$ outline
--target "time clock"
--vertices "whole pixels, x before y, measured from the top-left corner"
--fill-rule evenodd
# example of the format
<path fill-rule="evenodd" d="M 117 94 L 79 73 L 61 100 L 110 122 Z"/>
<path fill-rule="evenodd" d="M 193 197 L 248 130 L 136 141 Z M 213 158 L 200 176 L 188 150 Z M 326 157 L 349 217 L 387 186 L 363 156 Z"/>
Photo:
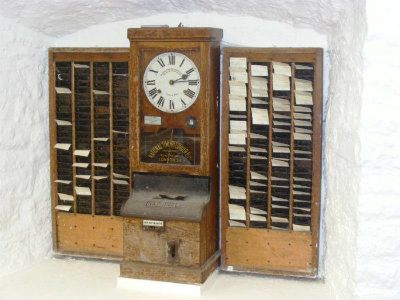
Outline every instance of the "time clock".
<path fill-rule="evenodd" d="M 217 168 L 218 152 L 218 109 L 219 73 L 221 29 L 177 27 L 178 28 L 128 28 L 128 37 L 130 41 L 130 159 L 133 184 L 129 200 L 124 204 L 120 214 L 126 218 L 124 222 L 124 252 L 121 264 L 121 276 L 126 277 L 190 283 L 202 283 L 218 264 L 218 172 Z"/>
<path fill-rule="evenodd" d="M 169 113 L 178 113 L 183 111 L 190 107 L 197 99 L 200 89 L 200 76 L 198 68 L 192 60 L 184 54 L 176 52 L 165 52 L 152 59 L 145 70 L 143 78 L 143 88 L 150 103 L 159 110 Z"/>

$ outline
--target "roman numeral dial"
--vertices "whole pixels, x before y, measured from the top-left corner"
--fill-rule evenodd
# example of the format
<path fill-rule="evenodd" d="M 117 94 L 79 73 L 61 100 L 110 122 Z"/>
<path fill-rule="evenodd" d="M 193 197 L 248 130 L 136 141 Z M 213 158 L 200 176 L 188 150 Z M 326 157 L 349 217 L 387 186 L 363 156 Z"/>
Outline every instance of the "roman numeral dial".
<path fill-rule="evenodd" d="M 143 89 L 150 103 L 159 110 L 169 113 L 178 113 L 187 109 L 195 103 L 200 91 L 201 82 L 199 70 L 193 61 L 187 56 L 178 52 L 165 52 L 156 56 L 149 62 L 143 75 Z"/>

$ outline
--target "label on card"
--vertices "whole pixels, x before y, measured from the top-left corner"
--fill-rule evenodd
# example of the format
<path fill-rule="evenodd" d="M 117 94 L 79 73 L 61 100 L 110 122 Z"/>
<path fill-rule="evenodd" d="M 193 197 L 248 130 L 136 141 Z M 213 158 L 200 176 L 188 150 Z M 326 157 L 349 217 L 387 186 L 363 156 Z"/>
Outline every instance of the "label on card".
<path fill-rule="evenodd" d="M 162 121 L 161 123 L 161 117 L 157 116 L 144 116 L 144 124 L 147 125 L 161 125 Z"/>

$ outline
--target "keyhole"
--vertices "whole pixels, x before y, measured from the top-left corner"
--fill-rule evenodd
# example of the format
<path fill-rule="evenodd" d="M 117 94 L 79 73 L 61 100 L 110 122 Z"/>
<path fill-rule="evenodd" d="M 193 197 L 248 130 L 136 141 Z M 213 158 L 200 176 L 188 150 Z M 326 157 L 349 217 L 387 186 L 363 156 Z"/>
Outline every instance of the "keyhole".
<path fill-rule="evenodd" d="M 170 247 L 170 254 L 172 258 L 175 258 L 176 252 L 176 245 L 174 244 L 173 243 Z"/>
<path fill-rule="evenodd" d="M 175 241 L 173 241 L 168 243 L 168 261 L 172 263 L 176 261 L 178 258 L 178 248 L 179 244 Z"/>

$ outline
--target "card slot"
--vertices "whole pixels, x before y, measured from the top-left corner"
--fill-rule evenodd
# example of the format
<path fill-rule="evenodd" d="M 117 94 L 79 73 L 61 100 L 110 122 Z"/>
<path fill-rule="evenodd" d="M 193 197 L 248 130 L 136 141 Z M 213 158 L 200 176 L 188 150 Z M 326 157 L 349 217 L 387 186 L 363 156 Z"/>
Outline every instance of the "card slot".
<path fill-rule="evenodd" d="M 77 209 L 77 213 L 82 214 L 91 214 L 91 208 L 89 207 L 78 207 Z"/>
<path fill-rule="evenodd" d="M 81 108 L 81 107 L 85 109 L 88 108 L 90 108 L 90 99 L 88 98 L 89 99 L 80 98 L 76 98 L 75 105 L 75 112 L 80 112 L 76 110 L 78 109 L 76 108 Z M 90 114 L 91 113 L 87 114 L 90 115 Z"/>
<path fill-rule="evenodd" d="M 310 216 L 306 217 L 293 216 L 293 223 L 301 225 L 310 225 L 310 220 L 311 222 L 310 218 L 311 220 Z"/>
<path fill-rule="evenodd" d="M 116 120 L 129 120 L 129 111 L 127 109 L 123 108 L 113 108 L 113 115 Z"/>
<path fill-rule="evenodd" d="M 114 127 L 112 131 L 114 138 L 114 145 L 121 147 L 127 147 L 129 142 L 129 134 L 127 133 L 122 133 L 124 132 L 122 128 L 118 128 L 117 131 L 119 132 L 115 132 L 116 129 Z M 124 129 L 127 130 L 129 129 Z"/>
<path fill-rule="evenodd" d="M 297 170 L 301 172 L 311 172 L 312 165 L 312 161 L 310 160 L 294 160 L 294 163 L 295 171 Z"/>
<path fill-rule="evenodd" d="M 246 175 L 242 173 L 238 174 L 232 173 L 231 175 L 230 173 L 229 180 L 230 184 L 232 184 L 238 186 L 246 186 Z"/>
<path fill-rule="evenodd" d="M 308 160 L 312 161 L 312 155 L 308 154 L 294 154 L 294 158 L 295 160 L 306 159 L 310 159 Z"/>
<path fill-rule="evenodd" d="M 94 146 L 95 151 L 102 152 L 110 152 L 110 145 L 107 143 L 95 143 Z"/>
<path fill-rule="evenodd" d="M 71 185 L 59 184 L 57 184 L 57 191 L 58 193 L 62 193 L 70 195 L 72 194 L 72 189 Z"/>
<path fill-rule="evenodd" d="M 295 145 L 294 150 L 296 154 L 296 151 L 305 151 L 310 152 L 312 153 L 312 149 L 313 150 L 311 146 L 312 145 Z M 308 154 L 311 156 L 313 154 Z M 298 155 L 297 153 L 296 155 Z"/>
<path fill-rule="evenodd" d="M 123 101 L 119 102 L 114 99 L 113 102 L 113 106 L 112 104 L 113 112 L 114 110 L 117 114 L 118 112 L 118 110 L 122 110 L 126 111 L 126 114 L 128 114 L 129 110 L 128 105 L 129 104 L 124 102 L 126 101 Z"/>
<path fill-rule="evenodd" d="M 104 170 L 100 168 L 96 168 L 94 177 L 96 185 L 97 184 L 102 184 L 108 186 L 109 184 L 110 179 L 109 172 L 108 170 Z M 95 178 L 100 176 L 103 177 L 107 177 L 105 178 Z"/>
<path fill-rule="evenodd" d="M 311 194 L 307 195 L 307 194 L 302 195 L 300 194 L 295 194 L 294 196 L 298 201 L 302 201 L 311 202 Z"/>
<path fill-rule="evenodd" d="M 56 108 L 56 112 L 71 113 L 72 113 L 71 107 L 70 103 L 65 103 L 67 104 L 57 104 Z"/>
<path fill-rule="evenodd" d="M 75 117 L 76 115 L 76 118 L 75 125 L 79 127 L 80 125 L 89 126 L 90 124 L 90 114 L 86 113 L 76 112 Z"/>
<path fill-rule="evenodd" d="M 107 125 L 109 126 L 103 126 L 95 125 L 94 127 L 94 131 L 96 135 L 99 134 L 104 135 L 102 136 L 107 135 L 109 134 L 106 134 L 110 132 L 110 128 L 108 123 Z"/>
<path fill-rule="evenodd" d="M 71 118 L 72 114 L 73 113 L 67 113 L 57 112 L 56 114 L 56 118 L 59 119 L 68 120 L 70 121 L 72 117 Z"/>
<path fill-rule="evenodd" d="M 114 164 L 114 172 L 119 173 L 121 173 L 125 174 L 129 172 L 129 168 L 125 166 L 122 166 Z"/>
<path fill-rule="evenodd" d="M 57 171 L 57 178 L 61 179 L 62 180 L 72 180 L 72 168 L 68 169 L 60 169 L 60 167 Z"/>
<path fill-rule="evenodd" d="M 69 170 L 67 171 L 72 170 L 72 161 L 67 161 L 65 162 L 61 161 L 57 161 L 57 167 L 60 169 L 67 170 Z"/>
<path fill-rule="evenodd" d="M 122 165 L 114 164 L 114 172 L 118 173 L 122 173 L 124 174 L 128 173 L 129 169 L 127 165 L 126 164 Z"/>
<path fill-rule="evenodd" d="M 250 184 L 251 191 L 262 192 L 266 192 L 267 190 L 267 185 L 253 186 L 255 185 Z"/>
<path fill-rule="evenodd" d="M 271 208 L 271 215 L 279 217 L 288 217 L 289 215 L 289 207 L 285 207 L 287 208 Z"/>
<path fill-rule="evenodd" d="M 265 194 L 251 194 L 250 197 L 250 203 L 251 205 L 256 204 L 267 203 L 267 195 Z"/>
<path fill-rule="evenodd" d="M 95 198 L 95 203 L 96 207 L 102 207 L 106 208 L 110 206 L 110 195 L 105 196 L 101 195 L 96 195 Z"/>
<path fill-rule="evenodd" d="M 273 97 L 276 97 L 284 99 L 290 100 L 291 96 L 291 92 L 289 91 L 283 91 L 277 90 L 273 90 Z"/>
<path fill-rule="evenodd" d="M 232 172 L 229 176 L 229 183 L 238 186 L 246 186 L 246 175 L 242 173 L 236 173 Z"/>
<path fill-rule="evenodd" d="M 129 139 L 128 135 L 129 133 L 128 126 L 116 126 L 114 125 L 112 129 L 114 134 L 119 136 L 116 138 L 120 140 Z M 116 132 L 117 131 L 119 132 Z"/>
<path fill-rule="evenodd" d="M 64 93 L 59 93 L 61 92 L 57 93 L 56 94 L 56 102 L 59 103 L 61 101 L 70 102 L 71 96 L 71 94 L 66 92 Z M 58 86 L 54 88 L 57 90 L 58 88 L 58 90 L 63 89 L 67 91 L 71 89 L 70 88 L 69 86 L 65 87 Z"/>
<path fill-rule="evenodd" d="M 71 138 L 72 140 L 71 134 L 67 135 L 59 136 L 57 138 L 57 143 L 62 144 L 67 144 L 71 143 Z"/>
<path fill-rule="evenodd" d="M 108 117 L 109 119 L 110 111 L 108 106 L 101 107 L 103 106 L 96 106 L 95 105 L 94 110 L 95 117 L 100 117 L 104 118 Z"/>
<path fill-rule="evenodd" d="M 94 121 L 94 126 L 95 126 L 101 129 L 103 126 L 104 128 L 104 130 L 110 126 L 110 121 L 108 116 L 95 116 Z"/>
<path fill-rule="evenodd" d="M 96 152 L 98 153 L 95 152 L 94 158 L 95 156 L 95 161 L 105 161 L 109 160 L 110 156 L 110 153 L 100 153 Z"/>
<path fill-rule="evenodd" d="M 118 88 L 114 86 L 113 89 L 113 97 L 119 97 L 124 99 L 124 101 L 127 101 L 128 95 L 128 86 L 126 85 L 123 86 Z"/>
<path fill-rule="evenodd" d="M 66 172 L 63 174 L 59 174 L 61 173 L 57 172 L 57 180 L 66 181 L 72 181 L 72 172 Z M 56 183 L 59 185 L 65 186 L 64 185 L 66 184 L 60 183 Z"/>
<path fill-rule="evenodd" d="M 60 155 L 57 155 L 57 162 L 60 163 L 71 163 L 72 161 L 72 156 L 69 154 L 61 154 L 60 152 Z"/>
<path fill-rule="evenodd" d="M 57 128 L 56 126 L 57 135 L 61 134 L 66 135 L 72 135 L 72 126 L 58 126 Z"/>
<path fill-rule="evenodd" d="M 91 142 L 87 141 L 88 142 L 80 140 L 78 141 L 77 139 L 76 144 L 76 148 L 82 149 L 86 149 L 90 148 L 90 143 Z"/>
<path fill-rule="evenodd" d="M 106 107 L 110 106 L 109 105 L 109 100 L 107 95 L 100 95 L 103 96 L 107 96 L 103 98 L 105 99 L 101 99 L 99 98 L 100 96 L 98 95 L 96 95 L 94 96 L 95 106 Z"/>
<path fill-rule="evenodd" d="M 121 190 L 117 190 L 119 189 L 117 188 L 122 189 L 121 186 L 123 185 L 115 185 L 114 183 L 114 202 L 124 201 L 129 198 L 129 194 L 130 196 L 128 189 L 126 189 L 126 191 Z M 128 185 L 127 187 L 129 187 Z"/>
<path fill-rule="evenodd" d="M 108 189 L 97 189 L 95 190 L 96 196 L 97 197 L 101 197 L 101 196 L 105 197 L 109 197 L 110 193 L 110 190 Z"/>
<path fill-rule="evenodd" d="M 272 229 L 277 230 L 288 230 L 288 224 L 284 223 L 276 222 L 271 222 Z"/>
<path fill-rule="evenodd" d="M 77 156 L 75 154 L 75 161 L 78 163 L 90 163 L 91 156 L 90 153 L 87 157 Z"/>
<path fill-rule="evenodd" d="M 114 127 L 128 128 L 129 126 L 129 121 L 127 120 L 114 120 Z"/>
<path fill-rule="evenodd" d="M 105 209 L 97 208 L 96 206 L 95 214 L 98 215 L 110 215 L 110 210 L 109 208 Z"/>

